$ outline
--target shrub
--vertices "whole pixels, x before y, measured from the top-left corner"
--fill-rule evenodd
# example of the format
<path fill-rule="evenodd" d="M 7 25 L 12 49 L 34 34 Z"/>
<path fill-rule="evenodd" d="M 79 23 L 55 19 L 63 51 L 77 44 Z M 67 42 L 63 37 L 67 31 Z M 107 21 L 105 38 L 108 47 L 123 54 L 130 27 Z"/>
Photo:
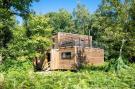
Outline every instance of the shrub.
<path fill-rule="evenodd" d="M 107 65 L 97 66 L 96 67 L 92 66 L 83 66 L 78 72 L 64 71 L 58 71 L 40 72 L 33 72 L 32 65 L 28 62 L 21 62 L 20 64 L 18 63 L 11 66 L 6 70 L 8 71 L 1 72 L 2 74 L 1 80 L 3 78 L 2 82 L 0 82 L 0 87 L 4 89 L 134 89 L 135 85 L 135 72 L 134 67 L 135 69 L 135 64 L 129 65 L 128 69 L 120 70 L 122 71 L 118 74 L 112 71 L 104 72 L 106 71 L 104 71 Z M 5 68 L 7 68 L 6 66 Z"/>

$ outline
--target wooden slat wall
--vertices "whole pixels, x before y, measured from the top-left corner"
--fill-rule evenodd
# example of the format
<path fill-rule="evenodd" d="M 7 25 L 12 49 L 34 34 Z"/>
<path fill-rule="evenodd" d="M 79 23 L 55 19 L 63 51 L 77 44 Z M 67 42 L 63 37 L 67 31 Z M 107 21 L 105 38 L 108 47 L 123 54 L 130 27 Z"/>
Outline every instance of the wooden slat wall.
<path fill-rule="evenodd" d="M 53 37 L 55 46 L 54 45 L 54 49 L 51 50 L 51 70 L 60 69 L 75 69 L 75 67 L 79 59 L 77 59 L 77 50 L 79 47 L 80 46 L 67 47 L 63 48 L 58 46 L 60 45 L 58 43 L 68 40 L 84 40 L 84 43 L 88 45 L 89 43 L 89 38 L 90 40 L 90 46 L 92 43 L 92 38 L 90 35 L 89 37 L 86 35 L 80 35 L 76 34 L 64 33 L 59 32 L 58 35 L 56 35 Z M 84 61 L 86 61 L 86 63 L 96 65 L 103 64 L 104 62 L 104 50 L 99 48 L 84 47 L 84 54 L 86 57 Z M 72 55 L 75 55 L 71 58 L 73 59 L 61 59 L 61 53 L 63 52 L 72 52 Z"/>
<path fill-rule="evenodd" d="M 74 69 L 75 63 L 75 48 L 73 47 L 70 47 L 66 48 L 60 48 L 59 53 L 60 51 L 59 56 L 59 69 Z M 70 59 L 62 59 L 61 56 L 62 51 L 63 52 L 71 52 L 71 54 L 72 58 Z"/>
<path fill-rule="evenodd" d="M 103 49 L 95 48 L 85 48 L 85 52 L 86 58 L 87 63 L 90 64 L 97 65 L 105 63 L 104 62 L 104 50 Z"/>
<path fill-rule="evenodd" d="M 50 66 L 51 70 L 53 70 L 58 69 L 59 63 L 59 50 L 57 49 L 52 49 L 51 52 L 51 57 Z"/>
<path fill-rule="evenodd" d="M 61 42 L 72 40 L 77 41 L 81 40 L 85 41 L 83 42 L 85 45 L 86 46 L 87 45 L 88 47 L 90 43 L 91 46 L 92 42 L 92 36 L 83 35 L 75 34 L 67 33 L 59 32 L 58 34 L 53 37 L 55 41 L 55 48 L 59 48 L 58 47 Z M 89 41 L 90 41 L 90 42 L 89 43 Z"/>

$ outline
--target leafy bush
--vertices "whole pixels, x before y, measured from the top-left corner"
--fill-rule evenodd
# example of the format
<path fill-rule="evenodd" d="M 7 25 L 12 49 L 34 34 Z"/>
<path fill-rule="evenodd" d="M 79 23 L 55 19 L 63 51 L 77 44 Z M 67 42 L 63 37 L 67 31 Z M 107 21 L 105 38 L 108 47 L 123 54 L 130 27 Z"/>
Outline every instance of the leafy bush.
<path fill-rule="evenodd" d="M 40 72 L 33 72 L 32 67 L 29 63 L 25 62 L 26 63 L 22 63 L 22 66 L 25 68 L 14 66 L 7 70 L 6 73 L 2 73 L 4 78 L 3 79 L 4 81 L 2 86 L 0 85 L 2 88 L 7 89 L 134 89 L 135 87 L 135 72 L 134 67 L 135 69 L 135 64 L 130 65 L 129 69 L 127 70 L 122 70 L 119 74 L 119 75 L 112 71 L 104 72 L 105 65 L 97 67 L 88 66 L 81 68 L 78 72 L 64 71 L 58 71 Z M 27 67 L 31 67 L 26 70 L 24 69 Z"/>
<path fill-rule="evenodd" d="M 123 69 L 127 69 L 128 67 L 126 63 L 125 63 L 123 58 L 121 57 L 117 58 L 119 59 L 111 59 L 111 60 L 108 65 L 108 67 L 107 65 L 105 70 L 107 71 L 111 71 L 109 70 L 113 71 L 117 72 L 117 73 L 123 70 Z"/>

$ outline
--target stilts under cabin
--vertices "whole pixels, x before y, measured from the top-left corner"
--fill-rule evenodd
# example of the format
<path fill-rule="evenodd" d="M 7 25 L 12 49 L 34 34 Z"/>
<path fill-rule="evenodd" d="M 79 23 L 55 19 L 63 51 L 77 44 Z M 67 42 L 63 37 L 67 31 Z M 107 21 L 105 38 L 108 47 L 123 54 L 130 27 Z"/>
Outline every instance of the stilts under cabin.
<path fill-rule="evenodd" d="M 45 58 L 45 59 L 42 66 L 43 70 L 74 70 L 78 68 L 83 64 L 98 65 L 103 64 L 104 62 L 104 50 L 99 48 L 93 48 L 92 45 L 92 36 L 83 35 L 67 33 L 59 32 L 57 35 L 53 36 L 52 40 L 53 40 L 54 43 L 51 49 L 46 53 Z"/>

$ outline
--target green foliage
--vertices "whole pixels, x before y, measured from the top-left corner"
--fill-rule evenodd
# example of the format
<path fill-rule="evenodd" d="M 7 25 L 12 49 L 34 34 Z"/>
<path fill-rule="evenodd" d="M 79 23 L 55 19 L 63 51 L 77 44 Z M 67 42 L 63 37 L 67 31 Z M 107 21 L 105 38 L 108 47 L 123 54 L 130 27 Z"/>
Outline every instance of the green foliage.
<path fill-rule="evenodd" d="M 58 32 L 66 32 L 82 34 L 88 34 L 88 32 L 91 26 L 91 23 L 90 14 L 88 10 L 84 5 L 78 4 L 76 8 L 74 10 L 72 14 L 67 11 L 63 9 L 61 9 L 57 12 L 51 12 L 45 15 L 45 16 L 50 17 L 50 23 L 54 28 L 52 32 L 54 34 L 56 34 Z"/>
<path fill-rule="evenodd" d="M 27 16 L 28 18 L 28 14 L 31 12 L 30 7 L 32 2 L 36 1 L 38 0 L 20 0 L 22 1 L 18 0 L 0 0 L 0 48 L 5 47 L 7 43 L 11 40 L 12 32 L 11 34 L 11 29 L 14 25 L 16 23 L 12 23 L 13 20 L 14 22 L 13 17 L 13 16 L 17 15 L 22 17 L 26 19 Z"/>
<path fill-rule="evenodd" d="M 31 34 L 30 33 L 30 38 L 28 37 L 27 36 L 26 32 L 28 31 L 23 27 L 19 26 L 15 26 L 17 27 L 12 31 L 13 35 L 13 39 L 14 38 L 8 45 L 8 46 L 7 50 L 5 54 L 7 54 L 7 56 L 13 58 L 11 59 L 15 59 L 19 61 L 24 61 L 30 58 L 31 59 L 35 57 L 35 56 L 39 57 L 40 56 L 50 47 L 52 43 L 50 39 L 51 37 L 51 33 L 52 29 L 48 23 L 49 22 L 49 18 L 47 18 L 43 16 L 31 16 L 31 19 L 29 19 L 29 26 Z"/>
<path fill-rule="evenodd" d="M 73 32 L 74 30 L 73 31 L 74 27 L 74 23 L 72 19 L 72 15 L 67 11 L 63 9 L 61 9 L 57 12 L 51 12 L 45 15 L 45 16 L 50 17 L 50 23 L 53 28 L 53 29 L 52 33 L 55 34 L 59 32 Z"/>
<path fill-rule="evenodd" d="M 9 19 L 7 18 L 11 18 L 9 17 L 13 15 L 18 15 L 24 17 L 26 17 L 28 13 L 29 14 L 31 11 L 30 7 L 32 3 L 36 1 L 36 2 L 40 0 L 20 0 L 22 1 L 18 0 L 13 0 L 9 1 L 11 0 L 6 1 L 4 0 L 0 0 L 0 12 L 1 14 L 0 18 L 4 20 Z"/>
<path fill-rule="evenodd" d="M 18 1 L 12 0 L 0 0 L 0 58 L 2 57 L 4 59 L 0 65 L 0 89 L 60 89 L 99 89 L 97 88 L 106 89 L 135 89 L 135 65 L 131 64 L 125 65 L 124 59 L 130 58 L 135 56 L 135 35 L 134 37 L 135 31 L 135 0 L 123 0 L 121 3 L 121 0 L 103 0 L 98 10 L 92 16 L 86 7 L 80 4 L 77 5 L 72 14 L 65 10 L 61 9 L 57 12 L 53 12 L 42 15 L 34 15 L 30 14 L 30 7 L 33 1 L 38 1 L 36 0 L 16 0 Z M 78 72 L 62 71 L 37 72 L 33 72 L 33 67 L 32 62 L 28 59 L 32 59 L 35 57 L 39 57 L 43 55 L 50 48 L 52 44 L 51 39 L 52 34 L 56 34 L 58 32 L 66 32 L 82 34 L 88 35 L 89 29 L 91 29 L 90 33 L 93 37 L 93 47 L 103 47 L 105 50 L 105 58 L 113 61 L 109 61 L 108 65 L 96 66 L 83 66 Z M 22 26 L 18 26 L 15 20 L 14 15 L 18 15 L 22 17 L 26 20 Z M 125 42 L 124 46 L 121 46 L 121 42 L 124 38 Z"/>
<path fill-rule="evenodd" d="M 14 17 L 10 17 L 10 19 L 6 21 L 2 21 L 2 19 L 0 19 L 0 49 L 4 47 L 4 48 L 7 47 L 7 43 L 9 43 L 12 38 L 12 31 L 10 30 L 13 30 L 15 26 L 15 22 L 16 24 L 15 19 Z"/>
<path fill-rule="evenodd" d="M 129 1 L 125 0 L 123 0 L 123 2 L 120 0 L 103 0 L 102 3 L 97 11 L 93 17 L 92 29 L 92 33 L 94 36 L 97 43 L 96 44 L 100 45 L 100 46 L 105 48 L 106 57 L 109 59 L 112 58 L 118 58 L 119 56 L 119 50 L 121 46 L 121 43 L 122 39 L 125 39 L 126 41 L 125 45 L 123 49 L 124 53 L 122 54 L 125 58 L 129 58 L 133 56 L 134 56 L 134 38 L 135 36 L 131 35 L 132 34 L 135 32 L 134 27 L 135 26 L 131 26 L 131 23 L 134 24 L 133 22 L 132 15 L 131 16 L 130 11 L 132 14 L 135 13 L 129 10 L 132 9 L 132 10 L 134 9 L 133 2 L 134 4 L 133 0 Z M 131 3 L 133 4 L 130 4 Z M 129 19 L 130 18 L 132 19 Z"/>
<path fill-rule="evenodd" d="M 119 73 L 120 72 L 124 70 L 128 70 L 129 68 L 130 67 L 126 64 L 125 63 L 123 58 L 121 57 L 117 58 L 119 59 L 111 59 L 108 65 L 108 66 L 105 67 L 105 71 L 113 71 L 117 73 L 118 75 Z"/>
<path fill-rule="evenodd" d="M 42 72 L 38 72 L 36 73 L 30 70 L 26 71 L 16 67 L 16 69 L 12 68 L 5 73 L 3 73 L 0 77 L 4 76 L 3 81 L 3 85 L 1 86 L 5 89 L 24 89 L 22 88 L 31 89 L 31 88 L 38 89 L 64 89 L 62 88 L 69 89 L 95 89 L 99 88 L 104 89 L 125 89 L 134 89 L 135 76 L 135 72 L 134 69 L 135 65 L 130 65 L 130 69 L 121 71 L 119 75 L 116 74 L 116 73 L 109 71 L 110 72 L 105 72 L 101 69 L 103 68 L 102 66 L 94 68 L 95 67 L 83 67 L 80 71 L 76 72 L 65 71 L 65 72 L 58 71 Z M 26 64 L 27 66 L 27 63 Z"/>
<path fill-rule="evenodd" d="M 50 33 L 52 33 L 52 29 L 53 29 L 49 23 L 49 20 L 50 18 L 43 16 L 31 16 L 31 18 L 29 20 L 29 24 L 30 34 L 31 32 L 30 37 L 29 41 L 28 39 L 29 47 L 33 46 L 32 47 L 32 50 L 36 51 L 35 57 L 37 55 L 38 57 L 38 54 L 42 54 L 51 47 L 52 43 L 51 38 L 52 34 Z"/>
<path fill-rule="evenodd" d="M 91 28 L 91 21 L 90 14 L 88 10 L 84 5 L 78 4 L 76 8 L 74 9 L 73 14 L 73 18 L 75 26 L 75 33 L 81 34 L 85 34 L 86 35 L 87 33 L 87 36 L 90 28 L 91 30 L 90 26 Z"/>

